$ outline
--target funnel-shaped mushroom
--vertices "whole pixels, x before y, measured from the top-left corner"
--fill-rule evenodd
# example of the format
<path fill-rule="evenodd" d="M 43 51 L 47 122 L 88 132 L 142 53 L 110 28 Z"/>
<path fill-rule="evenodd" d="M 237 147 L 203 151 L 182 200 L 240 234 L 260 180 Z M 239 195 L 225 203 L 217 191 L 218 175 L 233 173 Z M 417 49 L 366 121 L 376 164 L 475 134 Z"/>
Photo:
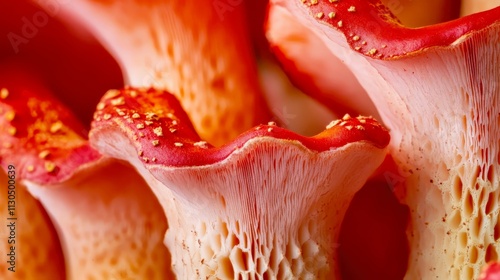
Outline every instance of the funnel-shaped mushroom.
<path fill-rule="evenodd" d="M 164 279 L 169 277 L 169 255 L 162 242 L 167 225 L 160 206 L 143 180 L 129 165 L 105 158 L 90 147 L 82 135 L 85 131 L 75 118 L 59 103 L 51 97 L 49 92 L 40 81 L 22 70 L 10 68 L 1 72 L 0 79 L 0 138 L 2 142 L 0 149 L 0 161 L 4 170 L 9 171 L 9 165 L 15 166 L 18 180 L 23 180 L 31 194 L 40 200 L 51 218 L 59 235 L 66 262 L 67 279 Z"/>
<path fill-rule="evenodd" d="M 71 5 L 62 5 L 62 9 L 76 15 L 89 26 L 115 56 L 122 66 L 127 79 L 126 85 L 141 87 L 153 87 L 168 90 L 178 98 L 190 116 L 197 131 L 215 145 L 220 145 L 232 139 L 245 130 L 259 123 L 270 120 L 258 87 L 255 64 L 252 58 L 248 32 L 245 25 L 244 5 L 238 1 L 134 1 L 98 1 L 80 0 L 71 2 Z"/>
<path fill-rule="evenodd" d="M 389 139 L 388 132 L 371 118 L 345 116 L 342 120 L 332 122 L 325 131 L 311 138 L 303 137 L 271 124 L 258 126 L 218 149 L 200 139 L 174 96 L 162 91 L 127 88 L 119 92 L 112 91 L 105 95 L 95 117 L 90 134 L 90 142 L 102 153 L 131 162 L 144 177 L 160 201 L 169 220 L 169 228 L 165 241 L 172 253 L 174 271 L 179 279 L 203 279 L 207 278 L 230 279 L 330 279 L 338 274 L 336 263 L 336 242 L 340 225 L 346 209 L 352 197 L 383 159 Z M 115 98 L 122 98 L 124 104 L 113 104 Z"/>
<path fill-rule="evenodd" d="M 348 0 L 334 1 L 279 1 L 275 4 L 282 5 L 305 24 L 317 31 L 333 52 L 349 62 L 349 66 L 372 98 L 384 121 L 391 129 L 391 152 L 403 172 L 397 175 L 407 184 L 406 202 L 410 207 L 412 219 L 408 235 L 411 244 L 408 277 L 417 279 L 454 278 L 472 279 L 478 277 L 480 270 L 487 262 L 497 259 L 500 248 L 500 216 L 498 212 L 500 148 L 500 45 L 500 7 L 453 21 L 417 29 L 405 29 L 380 2 L 375 0 L 363 1 Z M 332 12 L 336 14 L 333 18 L 326 16 Z"/>

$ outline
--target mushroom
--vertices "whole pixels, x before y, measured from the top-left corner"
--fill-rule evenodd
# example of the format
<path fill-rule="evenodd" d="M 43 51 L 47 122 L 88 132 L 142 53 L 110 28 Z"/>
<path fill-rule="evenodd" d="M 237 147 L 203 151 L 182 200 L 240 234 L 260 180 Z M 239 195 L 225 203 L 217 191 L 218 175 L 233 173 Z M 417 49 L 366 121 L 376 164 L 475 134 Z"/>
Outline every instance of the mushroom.
<path fill-rule="evenodd" d="M 216 148 L 199 137 L 174 95 L 160 90 L 129 87 L 118 91 L 113 89 L 103 97 L 89 135 L 92 146 L 105 155 L 130 162 L 145 179 L 158 198 L 170 223 L 164 242 L 172 253 L 172 268 L 179 279 L 312 279 L 330 279 L 338 275 L 336 251 L 339 228 L 351 199 L 385 157 L 385 147 L 389 141 L 389 134 L 377 121 L 367 117 L 352 118 L 348 115 L 330 124 L 325 131 L 311 138 L 301 136 L 270 123 L 253 128 L 220 148 Z M 123 103 L 115 105 L 110 97 L 122 98 Z"/>
<path fill-rule="evenodd" d="M 243 5 L 237 1 L 180 1 L 109 1 L 105 2 L 82 0 L 72 1 L 71 5 L 62 5 L 61 9 L 84 22 L 108 48 L 123 68 L 127 85 L 139 87 L 153 86 L 159 89 L 167 89 L 179 99 L 191 118 L 196 129 L 204 138 L 216 145 L 225 143 L 250 127 L 269 120 L 270 116 L 260 93 L 247 30 L 245 24 Z"/>
<path fill-rule="evenodd" d="M 73 115 L 61 104 L 54 99 L 45 85 L 26 69 L 10 67 L 0 71 L 0 138 L 2 142 L 0 149 L 0 163 L 7 173 L 13 165 L 17 172 L 17 178 L 22 181 L 33 196 L 39 200 L 49 215 L 59 236 L 66 263 L 66 278 L 71 279 L 167 279 L 171 277 L 168 264 L 170 261 L 168 252 L 161 242 L 167 226 L 161 207 L 141 177 L 128 164 L 104 157 L 90 147 L 84 137 L 85 131 Z M 41 232 L 36 234 L 38 243 L 45 239 Z"/>
<path fill-rule="evenodd" d="M 0 218 L 3 222 L 1 233 L 1 239 L 0 252 L 2 252 L 2 262 L 0 262 L 0 279 L 9 280 L 21 279 L 32 280 L 38 279 L 43 280 L 60 280 L 65 279 L 65 268 L 63 255 L 57 234 L 49 218 L 40 204 L 27 192 L 26 188 L 17 177 L 16 166 L 7 163 L 5 171 L 0 170 L 0 180 L 3 185 L 0 194 Z"/>
<path fill-rule="evenodd" d="M 333 54 L 330 51 L 317 35 L 299 22 L 284 9 L 278 6 L 272 5 L 268 11 L 268 19 L 266 29 L 266 35 L 270 43 L 273 52 L 294 84 L 304 92 L 318 100 L 333 111 L 341 116 L 346 113 L 353 114 L 371 115 L 378 119 L 378 113 L 365 91 L 345 64 Z M 328 17 L 335 17 L 335 13 L 319 13 L 315 16 Z"/>
<path fill-rule="evenodd" d="M 491 260 L 496 260 L 500 249 L 500 228 L 498 207 L 500 150 L 499 136 L 500 108 L 499 103 L 500 65 L 500 7 L 448 22 L 416 29 L 407 29 L 377 0 L 361 1 L 348 0 L 336 1 L 285 1 L 277 0 L 273 4 L 283 6 L 305 25 L 317 32 L 333 53 L 345 60 L 349 56 L 351 69 L 371 97 L 383 120 L 391 129 L 390 151 L 402 171 L 395 175 L 405 181 L 407 190 L 404 200 L 410 209 L 411 223 L 407 233 L 410 240 L 410 257 L 407 277 L 423 279 L 442 278 L 477 278 L 482 267 Z M 336 12 L 336 18 L 314 16 L 320 12 L 327 13 Z M 359 36 L 361 40 L 353 40 L 353 36 Z"/>

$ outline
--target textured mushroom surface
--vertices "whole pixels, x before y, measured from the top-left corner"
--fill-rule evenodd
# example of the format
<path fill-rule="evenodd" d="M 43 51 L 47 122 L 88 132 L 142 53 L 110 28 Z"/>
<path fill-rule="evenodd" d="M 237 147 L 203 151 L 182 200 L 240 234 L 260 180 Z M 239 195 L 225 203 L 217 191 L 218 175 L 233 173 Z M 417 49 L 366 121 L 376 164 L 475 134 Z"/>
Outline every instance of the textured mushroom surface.
<path fill-rule="evenodd" d="M 99 153 L 90 147 L 84 137 L 85 133 L 74 117 L 64 106 L 55 100 L 41 82 L 26 72 L 11 69 L 0 76 L 0 137 L 3 141 L 0 151 L 0 162 L 7 173 L 10 165 L 15 166 L 18 176 L 17 180 L 22 181 L 33 196 L 39 200 L 49 215 L 58 234 L 65 260 L 67 279 L 169 279 L 170 275 L 170 258 L 167 250 L 162 243 L 164 232 L 167 226 L 161 207 L 141 177 L 127 164 L 102 157 Z M 40 242 L 47 237 L 40 231 Z M 32 225 L 37 226 L 35 218 Z"/>
<path fill-rule="evenodd" d="M 338 274 L 335 251 L 339 228 L 350 200 L 385 156 L 385 147 L 389 141 L 389 133 L 373 119 L 364 117 L 352 118 L 347 115 L 342 119 L 332 122 L 325 131 L 311 138 L 301 136 L 271 124 L 256 126 L 220 148 L 215 148 L 198 137 L 175 97 L 163 91 L 127 88 L 120 91 L 110 91 L 103 99 L 95 116 L 90 135 L 91 144 L 104 154 L 131 162 L 144 177 L 160 201 L 170 222 L 165 241 L 172 253 L 174 273 L 181 279 L 287 279 L 291 278 L 312 279 L 330 279 Z M 124 104 L 114 105 L 116 98 L 123 98 Z"/>
<path fill-rule="evenodd" d="M 49 186 L 28 181 L 26 183 L 31 193 L 40 200 L 51 216 L 57 228 L 66 259 L 67 279 L 174 279 L 170 272 L 170 256 L 162 242 L 167 225 L 160 206 L 143 180 L 130 166 L 111 161 L 94 165 L 88 170 L 78 172 L 69 180 Z"/>
<path fill-rule="evenodd" d="M 350 61 L 349 66 L 374 102 L 384 122 L 391 130 L 391 152 L 402 172 L 398 175 L 407 185 L 407 194 L 404 200 L 409 207 L 412 219 L 408 233 L 411 246 L 408 279 L 455 278 L 470 279 L 478 277 L 481 269 L 488 262 L 497 259 L 500 247 L 498 199 L 499 195 L 500 133 L 500 67 L 500 7 L 449 22 L 416 29 L 405 28 L 379 1 L 277 1 L 273 4 L 283 6 L 304 24 L 318 33 L 334 54 Z M 329 17 L 329 13 L 335 13 L 335 17 Z"/>
<path fill-rule="evenodd" d="M 126 84 L 138 87 L 152 87 L 168 90 L 178 98 L 190 117 L 199 134 L 216 146 L 222 145 L 247 129 L 270 118 L 259 90 L 255 64 L 253 60 L 248 31 L 245 25 L 245 16 L 242 3 L 217 1 L 101 1 L 79 0 L 61 7 L 87 24 L 115 56 L 121 64 L 126 77 Z"/>

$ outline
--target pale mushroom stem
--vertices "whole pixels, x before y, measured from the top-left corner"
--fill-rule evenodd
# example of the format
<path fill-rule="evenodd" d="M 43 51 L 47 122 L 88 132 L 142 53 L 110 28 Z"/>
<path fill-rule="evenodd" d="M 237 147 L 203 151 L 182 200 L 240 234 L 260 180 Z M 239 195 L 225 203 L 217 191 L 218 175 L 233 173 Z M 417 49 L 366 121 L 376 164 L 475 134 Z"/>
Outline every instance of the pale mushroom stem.
<path fill-rule="evenodd" d="M 204 139 L 217 146 L 224 144 L 252 126 L 269 121 L 270 116 L 258 85 L 256 66 L 252 53 L 248 31 L 245 25 L 244 4 L 240 1 L 213 1 L 209 0 L 195 1 L 99 1 L 79 0 L 60 7 L 86 23 L 107 47 L 121 65 L 126 77 L 126 85 L 138 87 L 154 87 L 158 89 L 166 89 L 178 98 L 189 115 L 197 131 Z"/>
<path fill-rule="evenodd" d="M 354 194 L 359 190 L 375 167 L 375 163 L 362 166 L 356 164 L 370 159 L 372 152 L 380 156 L 384 155 L 372 149 L 365 150 L 365 154 L 350 155 L 350 151 L 358 149 L 361 145 L 354 144 L 344 149 L 317 154 L 300 151 L 303 147 L 292 145 L 286 147 L 273 143 L 265 144 L 255 141 L 246 144 L 243 150 L 255 150 L 237 155 L 228 162 L 195 170 L 191 168 L 166 170 L 155 174 L 159 181 L 149 176 L 150 185 L 158 196 L 170 222 L 165 241 L 173 256 L 173 269 L 179 279 L 204 279 L 211 276 L 220 279 L 316 279 L 339 279 L 336 250 L 339 230 L 346 210 Z"/>
<path fill-rule="evenodd" d="M 167 227 L 167 223 L 160 206 L 143 180 L 131 167 L 121 163 L 107 160 L 109 162 L 97 163 L 88 170 L 79 171 L 69 180 L 50 186 L 43 185 L 35 182 L 26 181 L 29 191 L 43 204 L 53 221 L 60 238 L 66 262 L 67 279 L 174 279 L 170 269 L 170 255 L 162 243 L 164 233 Z"/>
<path fill-rule="evenodd" d="M 6 165 L 6 171 L 0 170 L 0 180 L 5 184 L 0 194 L 0 217 L 5 223 L 0 231 L 0 236 L 3 242 L 0 246 L 0 250 L 3 259 L 0 263 L 0 279 L 7 280 L 25 279 L 30 280 L 65 280 L 65 266 L 63 253 L 60 246 L 58 237 L 53 225 L 42 206 L 28 192 L 25 187 L 16 176 L 17 171 L 14 165 Z"/>
<path fill-rule="evenodd" d="M 408 236 L 410 243 L 410 256 L 407 278 L 429 279 L 433 278 L 472 279 L 477 278 L 482 267 L 490 261 L 498 259 L 500 231 L 499 209 L 500 183 L 500 105 L 500 70 L 498 66 L 500 60 L 498 28 L 489 28 L 478 32 L 471 38 L 464 38 L 460 44 L 446 51 L 437 49 L 429 51 L 425 55 L 384 63 L 371 60 L 369 64 L 361 63 L 354 67 L 359 75 L 373 76 L 378 75 L 386 81 L 378 90 L 370 92 L 386 123 L 392 130 L 391 152 L 401 166 L 401 172 L 395 176 L 406 182 L 407 194 L 404 202 L 410 207 L 411 221 Z M 361 83 L 368 87 L 371 81 L 365 80 Z"/>
<path fill-rule="evenodd" d="M 420 114 L 434 114 L 434 116 L 420 119 L 413 112 L 414 120 L 413 137 L 404 137 L 400 147 L 409 152 L 399 157 L 401 161 L 410 164 L 408 160 L 402 158 L 408 155 L 416 173 L 408 176 L 407 183 L 409 192 L 406 201 L 412 210 L 413 229 L 409 235 L 413 247 L 408 275 L 416 275 L 428 268 L 435 268 L 442 273 L 448 271 L 453 278 L 472 279 L 477 277 L 482 266 L 490 261 L 498 259 L 500 231 L 499 201 L 500 193 L 500 140 L 500 105 L 499 70 L 500 56 L 498 52 L 491 49 L 489 45 L 481 46 L 481 43 L 473 39 L 461 46 L 458 56 L 466 60 L 465 70 L 462 77 L 456 77 L 453 63 L 448 64 L 447 74 L 441 72 L 441 78 L 453 80 L 455 78 L 461 79 L 470 86 L 458 87 L 445 93 L 454 97 L 450 99 L 443 97 L 442 101 L 428 96 L 429 103 L 436 102 L 437 106 L 428 105 L 429 110 L 422 110 Z M 488 30 L 482 34 L 499 43 L 498 31 Z M 437 79 L 430 79 L 430 83 L 438 83 Z M 486 56 L 493 64 L 485 63 Z"/>
<path fill-rule="evenodd" d="M 362 84 L 368 88 L 379 87 L 377 91 L 369 91 L 392 133 L 391 153 L 400 164 L 400 173 L 392 175 L 398 180 L 404 180 L 406 184 L 406 196 L 404 200 L 411 210 L 411 222 L 408 232 L 410 255 L 407 279 L 428 279 L 432 278 L 473 279 L 477 278 L 482 267 L 490 261 L 497 260 L 500 249 L 500 218 L 499 214 L 500 178 L 500 97 L 499 41 L 498 28 L 491 28 L 477 32 L 472 38 L 466 38 L 458 45 L 445 51 L 437 49 L 428 51 L 425 55 L 389 62 L 359 60 L 353 67 L 358 75 L 371 78 L 362 80 Z M 383 79 L 383 83 L 372 78 L 377 76 Z M 492 63 L 485 63 L 486 59 Z"/>

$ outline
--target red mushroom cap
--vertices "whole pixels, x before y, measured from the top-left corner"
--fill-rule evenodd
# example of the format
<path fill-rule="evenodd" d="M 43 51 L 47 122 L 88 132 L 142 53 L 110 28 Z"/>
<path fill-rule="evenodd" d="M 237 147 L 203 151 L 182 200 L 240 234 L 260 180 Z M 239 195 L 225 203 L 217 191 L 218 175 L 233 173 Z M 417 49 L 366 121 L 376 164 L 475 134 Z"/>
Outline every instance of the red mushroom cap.
<path fill-rule="evenodd" d="M 91 131 L 90 138 L 108 137 L 107 131 L 115 131 L 117 125 L 133 142 L 134 147 L 144 163 L 172 166 L 197 166 L 211 164 L 225 159 L 251 139 L 268 137 L 284 141 L 298 141 L 308 149 L 319 152 L 341 147 L 349 143 L 360 141 L 367 141 L 379 148 L 387 146 L 390 138 L 387 130 L 371 117 L 361 117 L 353 118 L 347 115 L 341 120 L 334 121 L 321 133 L 313 137 L 305 137 L 276 126 L 272 123 L 265 125 L 260 125 L 240 135 L 233 141 L 219 148 L 213 146 L 199 138 L 187 116 L 174 96 L 165 91 L 126 88 L 121 90 L 110 90 L 103 98 L 96 113 Z M 93 143 L 100 142 L 94 139 Z"/>
<path fill-rule="evenodd" d="M 19 177 L 41 183 L 53 183 L 62 181 L 68 178 L 79 168 L 83 168 L 86 164 L 101 158 L 100 154 L 89 146 L 85 137 L 85 130 L 76 118 L 60 103 L 52 97 L 50 93 L 36 77 L 22 70 L 11 67 L 7 70 L 1 70 L 0 75 L 0 137 L 2 141 L 0 148 L 0 161 L 3 168 L 12 163 L 17 168 Z"/>
<path fill-rule="evenodd" d="M 487 11 L 475 14 L 452 21 L 415 29 L 407 28 L 401 25 L 399 21 L 380 0 L 343 0 L 341 1 L 302 1 L 304 6 L 313 14 L 316 20 L 331 26 L 343 33 L 350 47 L 360 53 L 379 59 L 392 59 L 410 55 L 428 48 L 445 47 L 452 45 L 475 30 L 479 30 L 500 22 L 500 7 Z"/>

